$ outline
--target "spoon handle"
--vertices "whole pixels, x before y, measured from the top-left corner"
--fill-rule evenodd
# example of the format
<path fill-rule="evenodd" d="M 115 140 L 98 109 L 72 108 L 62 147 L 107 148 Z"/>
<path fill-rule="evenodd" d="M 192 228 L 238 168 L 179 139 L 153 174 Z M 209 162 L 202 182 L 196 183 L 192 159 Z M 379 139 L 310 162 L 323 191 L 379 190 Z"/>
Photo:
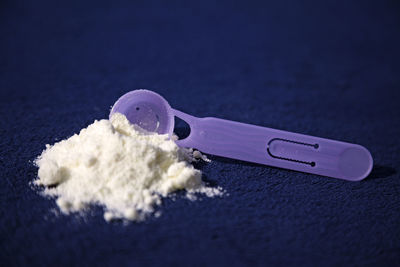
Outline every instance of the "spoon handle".
<path fill-rule="evenodd" d="M 198 118 L 173 109 L 174 115 L 184 120 L 190 125 L 191 131 L 189 136 L 182 140 L 178 140 L 177 145 L 185 147 L 192 147 L 209 154 L 293 170 L 353 181 L 363 180 L 371 172 L 373 161 L 370 152 L 362 146 L 354 144 L 295 133 L 258 126 L 210 117 Z"/>

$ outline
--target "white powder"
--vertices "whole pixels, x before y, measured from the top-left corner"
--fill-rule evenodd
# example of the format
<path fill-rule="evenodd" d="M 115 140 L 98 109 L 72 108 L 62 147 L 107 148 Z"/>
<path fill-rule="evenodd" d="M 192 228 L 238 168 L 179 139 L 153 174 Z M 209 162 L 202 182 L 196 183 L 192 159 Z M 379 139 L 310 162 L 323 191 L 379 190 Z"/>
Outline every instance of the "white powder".
<path fill-rule="evenodd" d="M 207 159 L 198 152 L 180 148 L 166 135 L 161 135 L 147 132 L 135 125 L 130 124 L 124 115 L 116 113 L 110 120 L 96 121 L 70 138 L 59 142 L 52 146 L 48 145 L 35 162 L 38 167 L 38 178 L 34 183 L 45 187 L 43 194 L 57 198 L 56 202 L 63 213 L 82 212 L 92 204 L 97 204 L 104 207 L 104 220 L 121 219 L 140 221 L 154 213 L 155 206 L 160 205 L 162 197 L 166 197 L 169 193 L 182 189 L 187 190 L 187 197 L 192 200 L 196 199 L 195 193 L 202 193 L 209 197 L 222 195 L 222 189 L 208 187 L 202 182 L 201 171 L 195 169 L 190 163 L 195 158 Z M 158 212 L 154 215 L 159 216 Z"/>

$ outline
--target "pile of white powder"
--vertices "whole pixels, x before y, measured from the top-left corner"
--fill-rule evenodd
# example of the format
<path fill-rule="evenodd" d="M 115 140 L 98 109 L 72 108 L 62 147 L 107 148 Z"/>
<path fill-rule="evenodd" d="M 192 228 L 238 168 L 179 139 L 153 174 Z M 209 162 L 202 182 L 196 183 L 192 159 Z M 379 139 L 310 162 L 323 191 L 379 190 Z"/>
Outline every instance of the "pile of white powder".
<path fill-rule="evenodd" d="M 166 135 L 161 135 L 147 132 L 135 125 L 130 124 L 124 115 L 117 113 L 109 120 L 100 120 L 95 122 L 68 139 L 58 142 L 52 146 L 48 145 L 35 162 L 38 167 L 38 178 L 34 183 L 45 187 L 43 194 L 57 198 L 56 202 L 63 213 L 82 212 L 94 204 L 104 206 L 104 218 L 108 221 L 114 219 L 141 221 L 155 212 L 155 207 L 161 204 L 161 199 L 174 191 L 185 189 L 190 200 L 196 199 L 194 193 L 202 193 L 209 197 L 222 195 L 222 189 L 207 187 L 201 179 L 202 174 L 190 164 L 194 156 L 202 156 L 199 152 L 193 153 L 191 150 L 180 148 Z"/>

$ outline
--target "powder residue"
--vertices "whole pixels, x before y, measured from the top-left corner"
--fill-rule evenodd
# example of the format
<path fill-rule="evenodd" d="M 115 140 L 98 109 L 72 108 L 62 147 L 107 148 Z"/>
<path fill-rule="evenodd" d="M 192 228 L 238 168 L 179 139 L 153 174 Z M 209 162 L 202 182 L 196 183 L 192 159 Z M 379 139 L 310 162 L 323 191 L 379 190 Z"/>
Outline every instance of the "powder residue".
<path fill-rule="evenodd" d="M 44 186 L 43 194 L 56 198 L 56 202 L 62 212 L 66 214 L 85 211 L 90 205 L 96 204 L 104 207 L 104 216 L 105 220 L 119 219 L 137 221 L 141 221 L 150 215 L 155 213 L 155 207 L 161 204 L 162 198 L 178 190 L 186 190 L 188 199 L 196 200 L 196 193 L 203 194 L 208 197 L 221 196 L 223 193 L 221 188 L 213 188 L 206 186 L 202 179 L 202 173 L 189 163 L 196 159 L 208 160 L 201 153 L 188 149 L 181 148 L 167 135 L 162 135 L 148 132 L 135 125 L 130 124 L 124 115 L 117 113 L 109 120 L 96 121 L 68 139 L 56 143 L 52 146 L 48 145 L 35 162 L 39 168 L 38 177 L 34 184 Z M 155 215 L 160 216 L 158 211 Z"/>

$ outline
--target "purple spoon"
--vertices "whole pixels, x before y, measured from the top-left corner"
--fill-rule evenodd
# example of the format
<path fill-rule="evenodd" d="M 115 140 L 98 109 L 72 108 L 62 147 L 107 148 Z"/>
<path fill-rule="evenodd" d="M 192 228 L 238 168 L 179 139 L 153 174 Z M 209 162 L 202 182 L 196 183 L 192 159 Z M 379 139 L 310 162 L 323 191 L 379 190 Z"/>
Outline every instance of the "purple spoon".
<path fill-rule="evenodd" d="M 364 179 L 372 170 L 373 162 L 370 152 L 362 146 L 355 144 L 321 138 L 258 126 L 210 117 L 198 118 L 171 108 L 167 101 L 157 93 L 147 90 L 134 90 L 120 97 L 111 109 L 110 116 L 116 112 L 124 114 L 131 123 L 136 124 L 148 131 L 172 135 L 174 128 L 174 115 L 188 123 L 190 127 L 190 135 L 184 139 L 175 141 L 179 146 L 195 148 L 209 154 L 293 170 L 336 178 L 352 181 L 358 181 Z"/>

